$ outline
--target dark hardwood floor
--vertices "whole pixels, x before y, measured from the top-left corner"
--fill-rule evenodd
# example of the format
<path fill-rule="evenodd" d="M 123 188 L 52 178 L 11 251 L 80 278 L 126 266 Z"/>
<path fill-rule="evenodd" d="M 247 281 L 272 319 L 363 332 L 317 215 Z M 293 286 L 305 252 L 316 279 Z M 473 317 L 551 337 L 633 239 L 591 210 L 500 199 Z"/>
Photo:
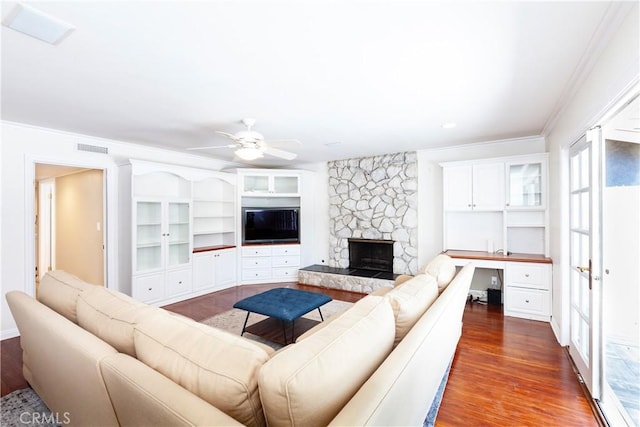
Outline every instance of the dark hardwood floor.
<path fill-rule="evenodd" d="M 543 426 L 547 425 L 578 426 L 597 426 L 598 424 L 584 395 L 565 350 L 559 346 L 548 323 L 504 317 L 500 307 L 475 304 L 465 307 L 463 332 L 437 418 L 436 426 Z M 277 286 L 285 286 L 326 293 L 334 299 L 355 302 L 365 295 L 350 292 L 289 283 L 235 287 L 163 307 L 199 321 L 231 309 L 236 301 Z M 21 372 L 22 357 L 18 337 L 0 342 L 2 395 L 27 386 Z"/>

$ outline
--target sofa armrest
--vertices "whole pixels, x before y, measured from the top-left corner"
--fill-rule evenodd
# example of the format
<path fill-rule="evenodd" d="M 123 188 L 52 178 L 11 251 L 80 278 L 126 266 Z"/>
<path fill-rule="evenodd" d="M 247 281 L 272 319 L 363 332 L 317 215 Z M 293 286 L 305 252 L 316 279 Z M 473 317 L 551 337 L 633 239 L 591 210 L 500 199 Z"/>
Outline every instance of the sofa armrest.
<path fill-rule="evenodd" d="M 73 425 L 117 425 L 117 420 L 100 371 L 99 365 L 101 358 L 118 353 L 115 349 L 92 334 L 40 302 L 20 291 L 11 291 L 6 294 L 6 298 L 21 335 L 21 344 L 24 356 L 23 372 L 26 379 L 52 412 L 68 417 Z"/>
<path fill-rule="evenodd" d="M 145 364 L 125 354 L 117 354 L 104 359 L 101 364 L 101 368 L 107 388 L 116 412 L 120 426 L 131 426 L 150 425 L 157 426 L 225 426 L 242 425 L 234 419 L 215 407 L 198 397 Z"/>

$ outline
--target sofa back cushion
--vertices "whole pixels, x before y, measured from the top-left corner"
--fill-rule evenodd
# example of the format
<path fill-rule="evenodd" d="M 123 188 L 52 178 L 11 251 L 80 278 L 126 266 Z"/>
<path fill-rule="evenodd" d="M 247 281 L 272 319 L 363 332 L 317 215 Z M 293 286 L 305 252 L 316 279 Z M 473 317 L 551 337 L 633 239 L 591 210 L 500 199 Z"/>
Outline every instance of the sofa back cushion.
<path fill-rule="evenodd" d="M 395 320 L 395 336 L 394 345 L 398 344 L 436 299 L 439 295 L 437 282 L 435 278 L 427 274 L 420 274 L 397 286 L 387 293 L 386 296 L 390 301 L 393 309 Z"/>
<path fill-rule="evenodd" d="M 44 304 L 58 313 L 62 315 L 72 322 L 77 323 L 76 307 L 77 303 L 78 295 L 84 291 L 94 288 L 96 286 L 85 282 L 77 277 L 62 270 L 54 270 L 46 273 L 39 284 L 37 295 L 38 301 Z"/>
<path fill-rule="evenodd" d="M 436 280 L 440 294 L 446 288 L 456 274 L 456 268 L 452 259 L 447 255 L 443 254 L 439 254 L 429 262 L 423 270 L 424 273 L 433 276 Z"/>
<path fill-rule="evenodd" d="M 271 356 L 264 348 L 253 344 L 248 339 L 189 320 L 160 311 L 146 318 L 135 327 L 134 338 L 135 348 L 138 359 L 211 404 L 243 424 L 251 426 L 261 426 L 265 424 L 258 388 L 257 377 L 260 368 Z"/>
<path fill-rule="evenodd" d="M 367 296 L 322 329 L 300 341 L 279 351 L 261 368 L 259 376 L 260 397 L 269 426 L 326 426 L 379 366 L 391 351 L 395 334 L 393 314 L 389 301 L 379 296 Z"/>
<path fill-rule="evenodd" d="M 82 293 L 78 296 L 77 309 L 77 317 L 78 325 L 110 344 L 120 352 L 136 357 L 134 342 L 134 328 L 137 323 L 158 309 L 137 301 L 126 295 L 100 287 L 95 286 L 91 289 Z"/>

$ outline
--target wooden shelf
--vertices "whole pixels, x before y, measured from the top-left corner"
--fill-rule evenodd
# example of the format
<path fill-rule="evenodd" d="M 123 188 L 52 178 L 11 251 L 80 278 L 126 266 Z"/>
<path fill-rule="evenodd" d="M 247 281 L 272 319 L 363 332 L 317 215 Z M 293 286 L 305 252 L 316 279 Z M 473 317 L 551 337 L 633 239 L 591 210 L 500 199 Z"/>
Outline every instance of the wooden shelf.
<path fill-rule="evenodd" d="M 455 250 L 449 250 L 442 252 L 452 258 L 472 259 L 483 260 L 498 261 L 521 262 L 552 264 L 552 259 L 543 255 L 533 254 L 512 253 L 508 255 L 505 255 L 501 253 L 493 253 L 481 251 Z"/>
<path fill-rule="evenodd" d="M 214 246 L 201 247 L 195 248 L 193 249 L 193 253 L 198 253 L 212 251 L 226 249 L 234 248 L 237 246 L 233 245 L 216 245 Z"/>

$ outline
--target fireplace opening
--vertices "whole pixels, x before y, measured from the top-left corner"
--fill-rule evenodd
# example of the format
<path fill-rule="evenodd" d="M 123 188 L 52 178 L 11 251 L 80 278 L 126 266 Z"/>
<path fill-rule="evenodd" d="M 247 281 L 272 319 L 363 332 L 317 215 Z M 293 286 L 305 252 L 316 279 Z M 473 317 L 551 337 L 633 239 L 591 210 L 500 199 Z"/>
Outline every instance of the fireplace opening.
<path fill-rule="evenodd" d="M 349 254 L 349 265 L 351 269 L 379 271 L 384 272 L 393 273 L 393 240 L 362 239 L 348 238 Z"/>

